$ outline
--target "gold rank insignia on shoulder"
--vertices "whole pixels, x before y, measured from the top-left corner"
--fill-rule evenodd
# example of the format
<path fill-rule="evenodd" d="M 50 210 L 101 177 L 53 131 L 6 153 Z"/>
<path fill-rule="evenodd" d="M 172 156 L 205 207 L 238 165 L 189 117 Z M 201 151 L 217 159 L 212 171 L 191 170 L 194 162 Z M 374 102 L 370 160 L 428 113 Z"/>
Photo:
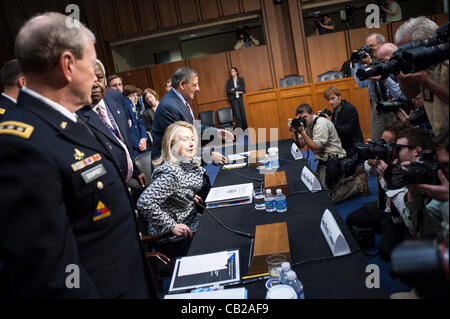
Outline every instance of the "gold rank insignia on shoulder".
<path fill-rule="evenodd" d="M 74 156 L 75 160 L 78 160 L 79 161 L 84 159 L 85 158 L 85 154 L 76 148 L 74 150 Z"/>
<path fill-rule="evenodd" d="M 101 155 L 97 153 L 98 154 L 96 154 L 85 159 L 75 163 L 71 165 L 72 168 L 74 172 L 75 172 L 93 164 L 93 163 L 97 162 L 101 160 Z"/>
<path fill-rule="evenodd" d="M 13 121 L 8 121 L 4 122 L 0 122 L 0 134 L 5 134 L 17 136 L 25 139 L 29 139 L 31 135 L 34 130 L 34 127 L 30 125 L 21 122 Z"/>
<path fill-rule="evenodd" d="M 1 115 L 5 114 L 6 110 L 7 109 L 1 108 L 0 109 L 0 115 Z"/>
<path fill-rule="evenodd" d="M 60 126 L 62 129 L 66 129 L 68 123 L 64 121 L 63 120 L 60 124 Z"/>

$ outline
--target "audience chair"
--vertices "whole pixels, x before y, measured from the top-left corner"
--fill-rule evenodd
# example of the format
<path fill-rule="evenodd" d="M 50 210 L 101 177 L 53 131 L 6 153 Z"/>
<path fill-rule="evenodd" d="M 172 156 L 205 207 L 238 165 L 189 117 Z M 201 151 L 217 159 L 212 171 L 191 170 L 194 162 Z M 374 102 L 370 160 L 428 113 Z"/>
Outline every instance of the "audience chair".
<path fill-rule="evenodd" d="M 234 129 L 235 127 L 234 123 L 233 112 L 231 107 L 226 107 L 228 108 L 222 108 L 218 110 L 217 109 L 218 124 L 219 128 L 224 129 L 229 128 Z"/>
<path fill-rule="evenodd" d="M 293 75 L 289 75 L 282 79 L 280 79 L 280 85 L 279 83 L 280 88 L 292 86 L 295 86 L 304 84 L 304 76 Z"/>
<path fill-rule="evenodd" d="M 147 151 L 149 152 L 142 153 L 135 157 L 135 164 L 138 169 L 144 174 L 149 184 L 151 181 L 152 174 L 151 157 L 151 151 Z"/>
<path fill-rule="evenodd" d="M 322 74 L 318 75 L 318 82 L 333 80 L 344 78 L 344 76 L 342 72 L 336 71 L 329 71 Z"/>
<path fill-rule="evenodd" d="M 215 115 L 214 111 L 205 111 L 200 113 L 199 114 L 199 118 L 201 122 L 202 125 L 214 127 L 216 126 Z"/>

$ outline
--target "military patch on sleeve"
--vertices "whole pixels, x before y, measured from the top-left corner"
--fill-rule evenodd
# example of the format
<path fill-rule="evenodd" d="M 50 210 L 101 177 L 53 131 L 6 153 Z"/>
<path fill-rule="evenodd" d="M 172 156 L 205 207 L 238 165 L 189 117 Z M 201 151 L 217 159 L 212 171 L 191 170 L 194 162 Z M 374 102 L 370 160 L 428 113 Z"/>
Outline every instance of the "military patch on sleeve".
<path fill-rule="evenodd" d="M 0 134 L 5 134 L 14 135 L 25 139 L 29 139 L 34 129 L 34 127 L 30 125 L 20 122 L 12 121 L 8 121 L 6 122 L 1 122 L 0 125 Z"/>

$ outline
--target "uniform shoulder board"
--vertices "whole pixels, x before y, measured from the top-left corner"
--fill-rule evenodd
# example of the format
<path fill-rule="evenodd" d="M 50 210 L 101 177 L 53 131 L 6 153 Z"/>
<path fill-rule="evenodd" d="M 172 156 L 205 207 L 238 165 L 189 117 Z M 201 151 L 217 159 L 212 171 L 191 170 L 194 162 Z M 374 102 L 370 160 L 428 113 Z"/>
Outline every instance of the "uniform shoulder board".
<path fill-rule="evenodd" d="M 0 135 L 3 134 L 14 135 L 25 139 L 29 139 L 31 135 L 34 130 L 34 127 L 30 125 L 21 122 L 13 121 L 7 121 L 5 122 L 0 122 Z"/>

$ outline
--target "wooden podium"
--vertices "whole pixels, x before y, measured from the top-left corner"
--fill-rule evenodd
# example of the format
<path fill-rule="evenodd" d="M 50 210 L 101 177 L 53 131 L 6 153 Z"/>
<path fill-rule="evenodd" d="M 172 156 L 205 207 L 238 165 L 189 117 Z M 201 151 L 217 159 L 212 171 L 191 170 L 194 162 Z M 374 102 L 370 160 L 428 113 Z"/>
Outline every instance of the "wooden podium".
<path fill-rule="evenodd" d="M 256 226 L 254 246 L 251 263 L 248 272 L 249 275 L 266 273 L 268 270 L 266 259 L 273 254 L 282 254 L 286 256 L 287 261 L 291 262 L 288 234 L 287 223 L 285 222 L 280 223 L 261 225 Z"/>

